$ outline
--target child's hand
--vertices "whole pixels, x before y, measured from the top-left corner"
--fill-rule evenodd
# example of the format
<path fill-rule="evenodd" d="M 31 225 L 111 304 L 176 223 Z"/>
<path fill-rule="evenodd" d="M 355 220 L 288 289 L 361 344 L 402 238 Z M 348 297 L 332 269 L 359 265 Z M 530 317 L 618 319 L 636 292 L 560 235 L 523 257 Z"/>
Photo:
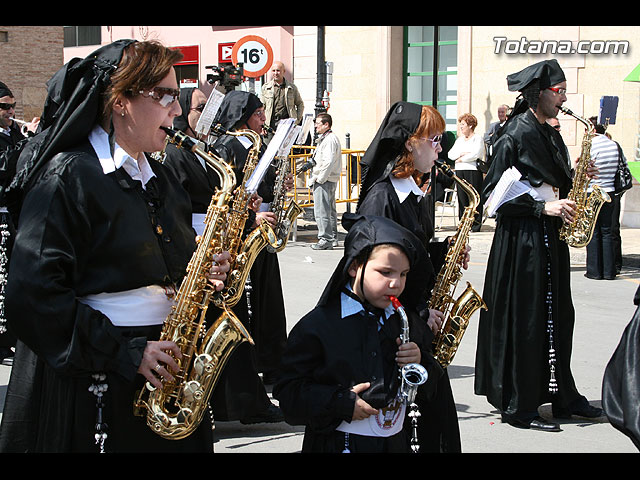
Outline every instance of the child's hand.
<path fill-rule="evenodd" d="M 420 363 L 421 359 L 421 352 L 418 346 L 413 342 L 403 343 L 399 337 L 397 341 L 399 348 L 396 355 L 396 361 L 400 368 L 404 366 L 411 363 Z"/>
<path fill-rule="evenodd" d="M 356 400 L 352 417 L 352 420 L 362 420 L 367 418 L 372 415 L 376 415 L 378 412 L 378 410 L 372 407 L 359 396 L 358 394 L 366 390 L 371 386 L 369 382 L 364 383 L 358 384 L 352 387 L 352 391 L 356 394 Z"/>

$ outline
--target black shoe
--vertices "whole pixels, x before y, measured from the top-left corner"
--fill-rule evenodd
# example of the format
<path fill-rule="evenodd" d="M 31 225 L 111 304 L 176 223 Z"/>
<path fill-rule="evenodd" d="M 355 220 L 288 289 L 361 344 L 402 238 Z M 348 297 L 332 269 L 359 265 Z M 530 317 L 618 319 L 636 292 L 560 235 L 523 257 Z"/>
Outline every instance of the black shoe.
<path fill-rule="evenodd" d="M 529 420 L 523 419 L 508 415 L 502 414 L 502 422 L 507 423 L 517 428 L 528 429 L 552 432 L 557 432 L 561 431 L 559 424 L 546 421 L 543 417 L 537 416 Z"/>
<path fill-rule="evenodd" d="M 243 424 L 273 423 L 276 423 L 284 421 L 284 417 L 279 407 L 275 405 L 271 404 L 266 411 L 244 419 L 239 420 Z"/>
<path fill-rule="evenodd" d="M 569 409 L 570 408 L 554 409 L 553 414 L 554 418 L 568 419 L 572 416 L 577 416 L 587 418 L 597 418 L 602 416 L 605 414 L 601 408 L 595 407 L 587 403 L 575 408 Z"/>

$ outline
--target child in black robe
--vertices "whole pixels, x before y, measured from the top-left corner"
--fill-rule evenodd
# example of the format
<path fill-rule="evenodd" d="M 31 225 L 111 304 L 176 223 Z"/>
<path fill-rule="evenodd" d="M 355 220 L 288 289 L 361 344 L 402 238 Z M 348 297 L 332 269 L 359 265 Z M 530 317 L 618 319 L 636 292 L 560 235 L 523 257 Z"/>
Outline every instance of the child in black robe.
<path fill-rule="evenodd" d="M 417 388 L 417 398 L 430 396 L 442 371 L 433 359 L 425 325 L 415 310 L 417 300 L 424 294 L 416 286 L 426 283 L 418 280 L 425 273 L 426 251 L 416 236 L 393 221 L 382 217 L 344 214 L 343 225 L 348 231 L 345 241 L 345 252 L 316 307 L 296 324 L 290 333 L 282 364 L 281 376 L 273 391 L 289 424 L 306 426 L 302 452 L 328 453 L 343 452 L 373 453 L 410 451 L 411 426 L 405 421 L 405 407 L 397 401 L 400 384 L 399 369 L 404 363 L 421 363 L 427 370 L 427 381 Z M 400 318 L 391 305 L 390 295 L 398 297 L 405 307 L 408 317 L 410 341 L 402 344 L 399 339 L 403 325 Z"/>

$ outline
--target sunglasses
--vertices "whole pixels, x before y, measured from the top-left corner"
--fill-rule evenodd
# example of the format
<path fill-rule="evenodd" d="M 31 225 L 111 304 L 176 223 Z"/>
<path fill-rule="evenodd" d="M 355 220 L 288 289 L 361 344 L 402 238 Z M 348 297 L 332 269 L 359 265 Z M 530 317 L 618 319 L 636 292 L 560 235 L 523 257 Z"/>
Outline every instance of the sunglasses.
<path fill-rule="evenodd" d="M 566 90 L 565 88 L 551 87 L 546 88 L 556 93 L 561 95 L 565 95 L 566 94 Z"/>
<path fill-rule="evenodd" d="M 16 103 L 11 103 L 13 104 L 7 103 L 0 103 L 0 109 L 4 110 L 15 109 L 16 105 Z"/>
<path fill-rule="evenodd" d="M 166 107 L 170 105 L 174 102 L 179 98 L 180 90 L 178 89 L 163 87 L 155 87 L 150 89 L 145 92 L 145 90 L 141 90 L 137 93 L 151 98 L 158 102 L 161 106 Z"/>
<path fill-rule="evenodd" d="M 432 148 L 436 148 L 437 146 L 442 140 L 443 134 L 438 134 L 440 135 L 436 135 L 431 138 L 425 138 L 423 137 L 418 140 L 422 141 L 430 141 L 432 145 Z"/>

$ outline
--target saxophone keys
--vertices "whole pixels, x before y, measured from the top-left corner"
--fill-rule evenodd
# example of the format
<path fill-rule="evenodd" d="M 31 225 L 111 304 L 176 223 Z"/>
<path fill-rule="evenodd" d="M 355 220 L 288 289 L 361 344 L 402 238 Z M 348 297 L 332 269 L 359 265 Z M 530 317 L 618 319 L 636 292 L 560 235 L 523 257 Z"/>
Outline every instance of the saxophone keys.
<path fill-rule="evenodd" d="M 202 398 L 203 394 L 200 382 L 193 380 L 185 383 L 183 389 L 183 396 L 187 403 L 191 403 L 198 400 Z"/>
<path fill-rule="evenodd" d="M 204 374 L 208 374 L 212 372 L 214 367 L 214 360 L 212 356 L 208 354 L 199 354 L 194 359 L 194 369 L 196 374 L 200 376 Z"/>

